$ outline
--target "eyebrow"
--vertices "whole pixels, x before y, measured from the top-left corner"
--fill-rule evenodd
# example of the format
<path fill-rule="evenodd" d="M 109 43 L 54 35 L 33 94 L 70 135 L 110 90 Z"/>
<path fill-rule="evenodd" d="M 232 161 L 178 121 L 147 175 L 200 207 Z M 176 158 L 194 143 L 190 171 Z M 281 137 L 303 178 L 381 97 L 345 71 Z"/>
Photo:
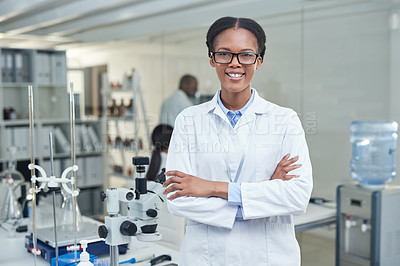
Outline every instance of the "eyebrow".
<path fill-rule="evenodd" d="M 254 52 L 254 50 L 250 48 L 246 48 L 246 49 L 239 50 L 242 52 L 248 52 L 249 51 Z M 223 50 L 232 51 L 228 48 L 222 47 L 218 49 L 216 50 L 218 51 Z"/>

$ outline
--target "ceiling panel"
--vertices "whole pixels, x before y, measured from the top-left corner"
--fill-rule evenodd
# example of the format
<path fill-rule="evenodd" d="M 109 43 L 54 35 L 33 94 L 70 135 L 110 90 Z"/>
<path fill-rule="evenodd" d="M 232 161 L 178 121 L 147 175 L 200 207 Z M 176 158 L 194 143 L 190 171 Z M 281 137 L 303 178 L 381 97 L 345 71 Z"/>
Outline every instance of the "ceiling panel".
<path fill-rule="evenodd" d="M 318 19 L 330 15 L 338 15 L 342 12 L 367 12 L 374 9 L 399 7 L 399 1 L 381 0 L 370 1 L 366 0 L 220 0 L 74 0 L 0 0 L 0 46 L 36 48 L 46 48 L 71 47 L 88 43 L 100 43 L 113 41 L 146 42 L 162 41 L 168 43 L 174 43 L 187 42 L 202 36 L 211 23 L 217 18 L 228 15 L 233 16 L 254 18 L 263 25 L 278 23 L 294 23 L 298 21 L 300 13 L 304 11 L 308 14 L 302 19 Z"/>

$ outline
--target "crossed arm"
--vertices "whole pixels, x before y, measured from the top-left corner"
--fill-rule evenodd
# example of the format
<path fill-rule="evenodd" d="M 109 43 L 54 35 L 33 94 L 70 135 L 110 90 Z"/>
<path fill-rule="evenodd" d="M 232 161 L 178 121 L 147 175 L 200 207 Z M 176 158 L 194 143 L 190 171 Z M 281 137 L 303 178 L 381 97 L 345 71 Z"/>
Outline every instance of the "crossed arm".
<path fill-rule="evenodd" d="M 204 197 L 202 198 L 217 197 L 225 199 L 228 199 L 228 182 L 214 181 L 204 179 L 178 171 L 169 171 L 165 174 L 171 177 L 164 183 L 164 187 L 167 187 L 163 194 L 166 194 L 177 191 L 167 199 L 172 200 L 183 196 Z M 300 158 L 297 156 L 290 158 L 290 154 L 286 154 L 278 164 L 270 180 L 279 179 L 286 181 L 299 176 L 287 174 L 290 172 L 301 167 L 301 164 L 293 164 Z"/>

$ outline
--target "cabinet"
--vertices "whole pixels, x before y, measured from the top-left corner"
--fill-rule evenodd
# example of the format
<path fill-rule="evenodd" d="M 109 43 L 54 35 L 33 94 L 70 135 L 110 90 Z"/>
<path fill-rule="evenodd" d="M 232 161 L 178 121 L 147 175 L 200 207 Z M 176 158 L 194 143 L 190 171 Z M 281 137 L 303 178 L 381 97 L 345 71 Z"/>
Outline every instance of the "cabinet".
<path fill-rule="evenodd" d="M 70 130 L 69 113 L 69 97 L 67 89 L 67 82 L 66 55 L 64 51 L 0 48 L 0 65 L 1 72 L 0 81 L 0 170 L 5 169 L 9 160 L 16 160 L 18 170 L 24 174 L 26 180 L 30 180 L 30 171 L 26 168 L 30 161 L 30 147 L 28 85 L 33 85 L 34 93 L 34 112 L 35 116 L 34 151 L 36 163 L 43 167 L 48 175 L 50 174 L 50 157 L 49 132 L 53 132 L 54 154 L 54 162 L 53 167 L 55 176 L 60 176 L 62 171 L 71 164 Z M 97 191 L 103 190 L 104 178 L 102 165 L 104 165 L 102 135 L 102 120 L 92 120 L 78 119 L 76 123 L 76 150 L 77 164 L 80 168 L 77 174 L 78 186 L 82 192 L 78 199 L 83 205 L 93 201 L 87 200 L 88 195 L 93 194 L 93 199 L 97 199 Z M 90 210 L 84 215 L 97 215 L 103 213 L 98 207 L 88 206 L 80 206 L 85 210 Z"/>
<path fill-rule="evenodd" d="M 105 102 L 103 105 L 108 109 L 103 112 L 106 126 L 107 155 L 108 168 L 106 171 L 109 178 L 132 179 L 134 168 L 132 164 L 132 157 L 139 155 L 143 155 L 145 146 L 150 142 L 149 130 L 140 88 L 140 83 L 139 76 L 135 70 L 129 75 L 124 74 L 122 83 L 113 84 L 109 84 L 106 75 L 103 76 L 104 81 L 102 83 L 108 85 L 104 88 Z"/>

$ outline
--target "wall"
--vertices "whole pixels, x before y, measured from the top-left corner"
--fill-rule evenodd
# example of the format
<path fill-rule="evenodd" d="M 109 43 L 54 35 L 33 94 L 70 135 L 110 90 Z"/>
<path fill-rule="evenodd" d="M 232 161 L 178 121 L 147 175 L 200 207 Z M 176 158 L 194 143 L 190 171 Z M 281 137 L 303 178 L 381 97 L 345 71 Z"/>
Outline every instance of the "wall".
<path fill-rule="evenodd" d="M 349 128 L 351 121 L 369 119 L 396 119 L 400 122 L 400 113 L 393 96 L 399 94 L 398 81 L 394 76 L 399 68 L 399 57 L 395 47 L 398 40 L 399 30 L 391 30 L 388 25 L 391 10 L 381 10 L 346 13 L 316 18 L 312 18 L 309 13 L 297 14 L 292 22 L 269 24 L 263 25 L 267 35 L 268 49 L 265 62 L 257 74 L 252 84 L 264 98 L 281 105 L 290 107 L 299 113 L 306 131 L 314 173 L 314 195 L 334 199 L 337 185 L 353 181 L 349 177 L 350 168 L 351 148 L 349 141 Z M 204 43 L 206 28 L 203 35 L 179 44 L 163 44 L 162 40 L 151 44 L 134 44 L 112 43 L 94 48 L 81 48 L 68 51 L 68 64 L 72 67 L 108 64 L 109 81 L 121 81 L 123 73 L 133 68 L 138 70 L 142 79 L 142 90 L 152 127 L 157 124 L 159 111 L 162 101 L 177 88 L 179 77 L 186 73 L 191 73 L 198 77 L 200 92 L 214 93 L 218 88 L 218 81 L 213 69 L 209 66 L 206 47 Z M 394 183 L 400 183 L 398 177 Z"/>

